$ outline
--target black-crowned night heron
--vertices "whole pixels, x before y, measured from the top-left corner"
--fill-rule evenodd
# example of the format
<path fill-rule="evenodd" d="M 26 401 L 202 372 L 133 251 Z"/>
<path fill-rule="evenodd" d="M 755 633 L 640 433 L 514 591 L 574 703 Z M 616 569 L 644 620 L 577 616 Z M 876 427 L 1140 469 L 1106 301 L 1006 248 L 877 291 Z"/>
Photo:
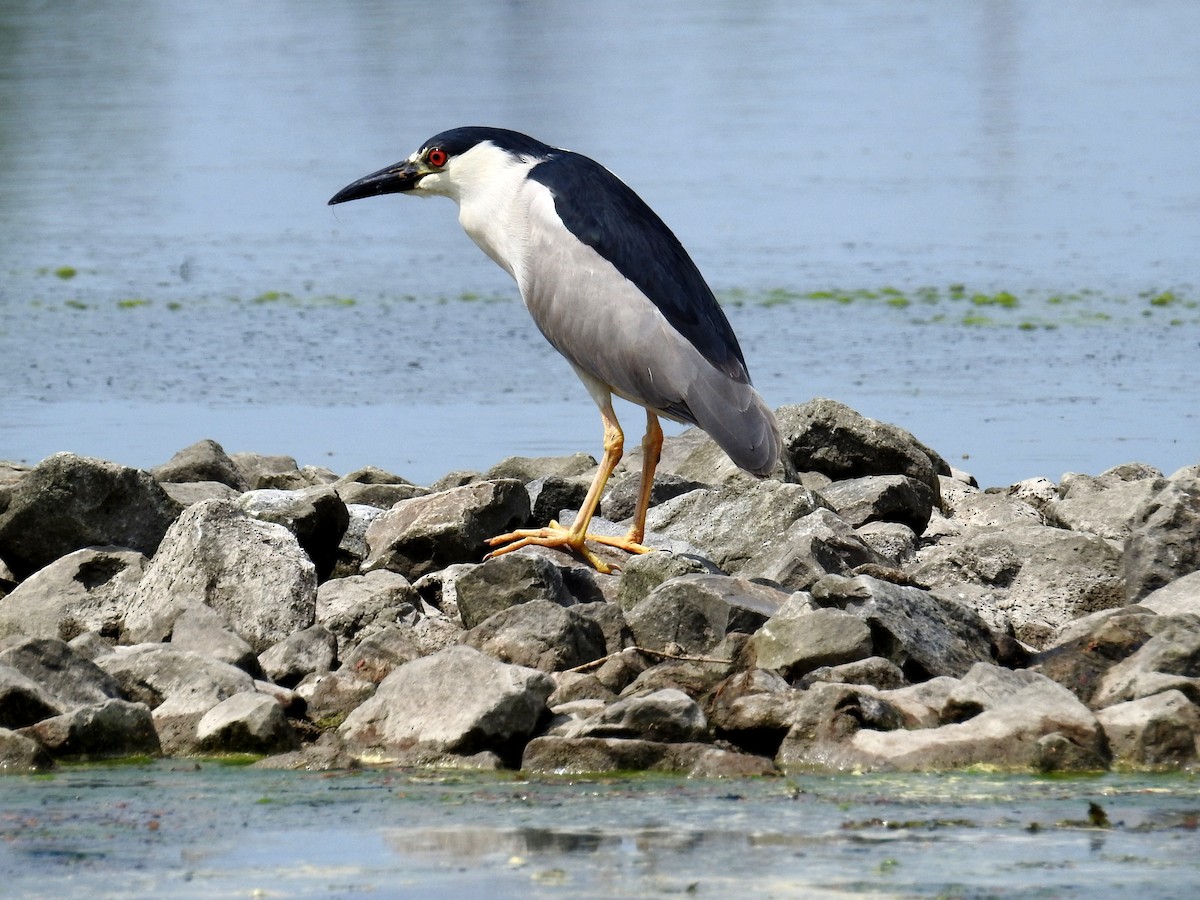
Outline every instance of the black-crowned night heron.
<path fill-rule="evenodd" d="M 553 521 L 545 528 L 517 530 L 491 539 L 491 557 L 530 545 L 570 548 L 604 573 L 610 570 L 585 544 L 589 541 L 643 553 L 645 521 L 663 438 L 657 417 L 695 424 L 708 433 L 739 467 L 761 477 L 773 471 L 779 459 L 780 437 L 774 416 L 751 383 L 738 341 L 705 280 L 672 232 L 628 186 L 589 157 L 552 147 L 518 132 L 490 127 L 462 127 L 437 134 L 405 160 L 357 180 L 335 194 L 329 204 L 396 192 L 448 196 L 459 204 L 459 221 L 469 236 L 516 281 L 526 307 L 544 336 L 571 364 L 600 409 L 604 430 L 604 455 L 580 511 L 569 529 Z M 593 534 L 587 530 L 606 484 L 623 452 L 623 433 L 612 408 L 613 393 L 647 410 L 641 485 L 632 528 L 624 538 Z"/>

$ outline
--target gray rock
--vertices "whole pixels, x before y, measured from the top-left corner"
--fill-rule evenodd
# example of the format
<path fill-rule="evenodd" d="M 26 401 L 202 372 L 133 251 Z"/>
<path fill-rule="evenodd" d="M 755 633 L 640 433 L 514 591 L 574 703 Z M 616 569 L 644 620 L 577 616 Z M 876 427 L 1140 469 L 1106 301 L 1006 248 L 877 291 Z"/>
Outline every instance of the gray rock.
<path fill-rule="evenodd" d="M 940 476 L 942 506 L 951 524 L 947 530 L 955 534 L 969 528 L 1006 528 L 1023 525 L 1044 525 L 1046 520 L 1042 511 L 1051 501 L 1029 502 L 1040 496 L 1028 482 L 1022 482 L 1030 491 L 1012 489 L 1008 492 L 984 491 L 956 480 Z M 1038 479 L 1039 484 L 1044 481 L 1052 497 L 1058 498 L 1053 485 L 1044 479 Z"/>
<path fill-rule="evenodd" d="M 343 723 L 347 715 L 373 695 L 377 687 L 376 683 L 346 671 L 310 673 L 295 688 L 297 694 L 305 701 L 307 718 L 320 729 L 335 728 Z"/>
<path fill-rule="evenodd" d="M 370 552 L 364 563 L 364 570 L 384 568 L 399 572 L 414 580 L 429 572 L 453 563 L 478 561 L 487 551 L 487 539 L 517 527 L 526 521 L 529 515 L 528 495 L 522 483 L 514 480 L 498 480 L 478 483 L 401 502 L 377 518 L 368 529 L 366 539 Z"/>
<path fill-rule="evenodd" d="M 1026 525 L 1002 529 L 968 528 L 959 536 L 919 551 L 919 563 L 909 574 L 930 587 L 951 587 L 965 583 L 992 588 L 996 598 L 994 610 L 979 609 L 999 632 L 1011 625 L 1019 639 L 1035 647 L 1044 647 L 1065 624 L 1085 614 L 1125 604 L 1120 551 L 1101 537 L 1044 526 Z"/>
<path fill-rule="evenodd" d="M 583 503 L 590 486 L 590 479 L 557 475 L 544 475 L 527 483 L 526 488 L 530 498 L 531 510 L 529 525 L 540 526 L 552 521 L 560 519 L 562 510 L 578 510 Z"/>
<path fill-rule="evenodd" d="M 286 455 L 266 455 L 254 453 L 234 453 L 230 457 L 249 490 L 270 489 L 295 490 L 310 486 L 310 481 L 300 471 L 294 458 Z"/>
<path fill-rule="evenodd" d="M 532 600 L 498 612 L 467 632 L 463 639 L 465 643 L 501 661 L 546 671 L 569 669 L 602 658 L 606 652 L 605 636 L 598 623 L 567 607 L 545 600 Z"/>
<path fill-rule="evenodd" d="M 240 496 L 240 492 L 224 484 L 213 481 L 175 483 L 171 482 L 159 482 L 167 494 L 182 510 L 203 500 L 214 499 L 234 499 Z"/>
<path fill-rule="evenodd" d="M 397 502 L 430 493 L 427 489 L 414 485 L 401 477 L 373 466 L 367 466 L 346 474 L 334 482 L 333 486 L 346 505 L 366 505 L 383 510 L 389 508 Z"/>
<path fill-rule="evenodd" d="M 272 698 L 257 692 L 242 692 L 232 696 L 213 707 L 199 721 L 196 732 L 196 743 L 198 751 L 210 753 L 278 753 L 296 749 L 300 741 L 288 722 L 281 706 Z"/>
<path fill-rule="evenodd" d="M 745 580 L 718 575 L 692 574 L 677 576 L 661 584 L 625 614 L 626 621 L 637 645 L 653 650 L 664 650 L 669 645 L 678 645 L 684 653 L 705 654 L 733 630 L 751 634 L 779 609 L 787 595 L 779 590 Z"/>
<path fill-rule="evenodd" d="M 233 665 L 245 671 L 253 677 L 260 677 L 262 673 L 257 657 L 250 645 L 235 633 L 222 615 L 210 607 L 199 605 L 185 608 L 174 621 L 170 644 L 178 650 L 189 651 Z"/>
<path fill-rule="evenodd" d="M 914 561 L 917 550 L 917 537 L 911 528 L 901 523 L 876 521 L 868 523 L 855 529 L 856 535 L 870 548 L 882 557 L 885 564 L 897 568 L 905 568 Z"/>
<path fill-rule="evenodd" d="M 1200 570 L 1200 476 L 1184 476 L 1170 481 L 1164 488 L 1145 501 L 1131 518 L 1129 535 L 1125 542 L 1124 567 L 1127 597 L 1132 603 L 1185 575 Z"/>
<path fill-rule="evenodd" d="M 341 670 L 376 684 L 380 683 L 398 667 L 426 655 L 421 642 L 412 628 L 400 625 L 393 625 L 372 633 L 350 649 L 342 659 Z"/>
<path fill-rule="evenodd" d="M 820 509 L 792 523 L 783 534 L 746 565 L 742 573 L 748 577 L 758 577 L 772 581 L 789 591 L 804 590 L 826 574 L 845 575 L 862 565 L 887 566 L 887 560 L 866 543 L 843 519 L 826 509 Z"/>
<path fill-rule="evenodd" d="M 13 638 L 0 651 L 0 667 L 10 667 L 35 683 L 54 698 L 64 712 L 83 706 L 101 704 L 110 699 L 122 698 L 122 686 L 96 663 L 75 653 L 62 640 L 38 638 Z"/>
<path fill-rule="evenodd" d="M 978 662 L 990 662 L 992 658 L 991 632 L 984 621 L 972 610 L 954 603 L 939 600 L 935 595 L 917 588 L 897 585 L 867 576 L 848 579 L 837 576 L 827 576 L 813 586 L 812 597 L 822 607 L 836 607 L 857 616 L 870 627 L 874 654 L 885 657 L 900 667 L 910 681 L 922 681 L 940 675 L 962 676 Z"/>
<path fill-rule="evenodd" d="M 1104 708 L 1124 701 L 1133 700 L 1169 689 L 1188 686 L 1186 680 L 1200 677 L 1200 620 L 1190 617 L 1155 617 L 1150 619 L 1152 636 L 1134 652 L 1108 669 L 1100 680 L 1090 704 L 1096 708 Z M 1174 677 L 1164 681 L 1163 675 Z"/>
<path fill-rule="evenodd" d="M 147 559 L 141 552 L 111 547 L 79 549 L 50 563 L 19 584 L 0 604 L 0 636 L 15 634 L 69 640 L 87 631 L 94 631 L 114 639 L 120 634 L 124 610 L 147 566 Z"/>
<path fill-rule="evenodd" d="M 337 659 L 337 638 L 326 626 L 318 624 L 289 636 L 264 651 L 258 659 L 263 671 L 272 682 L 285 687 L 294 687 L 308 674 L 326 672 L 333 668 Z"/>
<path fill-rule="evenodd" d="M 1166 486 L 1167 482 L 1161 478 L 1147 478 L 1133 481 L 1119 481 L 1103 490 L 1070 495 L 1066 499 L 1050 504 L 1046 512 L 1049 523 L 1071 530 L 1087 532 L 1107 539 L 1124 541 L 1130 534 L 1133 517 L 1142 505 Z"/>
<path fill-rule="evenodd" d="M 572 775 L 609 772 L 650 771 L 688 774 L 696 777 L 745 776 L 774 774 L 775 770 L 769 761 L 751 755 L 722 750 L 704 742 L 671 743 L 621 738 L 545 736 L 529 741 L 521 760 L 521 768 L 528 772 Z"/>
<path fill-rule="evenodd" d="M 107 759 L 142 755 L 159 756 L 161 748 L 150 709 L 144 703 L 133 703 L 118 699 L 111 699 L 97 705 L 80 707 L 62 715 L 43 720 L 24 730 L 27 735 L 36 739 L 54 757 L 87 760 Z"/>
<path fill-rule="evenodd" d="M 142 471 L 68 453 L 60 453 L 46 458 L 11 488 L 6 508 L 0 514 L 0 556 L 20 580 L 69 552 L 91 546 L 119 546 L 152 555 L 181 509 L 149 474 Z"/>
<path fill-rule="evenodd" d="M 814 669 L 798 681 L 797 688 L 806 689 L 819 682 L 851 684 L 870 686 L 882 691 L 889 691 L 908 686 L 908 681 L 901 669 L 888 659 L 873 656 L 846 663 Z"/>
<path fill-rule="evenodd" d="M 1121 609 L 1102 611 L 1077 621 L 1055 645 L 1036 655 L 1031 668 L 1069 689 L 1084 703 L 1091 705 L 1094 696 L 1107 674 L 1113 667 L 1133 654 L 1157 632 L 1165 628 L 1167 623 L 1148 611 L 1132 606 Z"/>
<path fill-rule="evenodd" d="M 398 759 L 411 749 L 466 755 L 487 749 L 514 761 L 546 710 L 546 701 L 554 689 L 553 679 L 538 670 L 504 664 L 469 647 L 459 645 L 401 666 L 381 683 L 375 695 L 351 713 L 339 730 L 351 750 L 372 760 Z"/>
<path fill-rule="evenodd" d="M 513 456 L 506 458 L 489 469 L 484 476 L 490 480 L 511 479 L 526 483 L 548 476 L 571 477 L 580 476 L 594 471 L 597 464 L 596 460 L 585 452 L 562 456 L 536 457 Z"/>
<path fill-rule="evenodd" d="M 768 620 L 754 635 L 752 640 L 759 668 L 777 671 L 790 681 L 821 667 L 838 665 L 864 659 L 872 655 L 872 637 L 870 628 L 860 617 L 837 609 L 819 609 L 805 615 Z"/>
<path fill-rule="evenodd" d="M 635 472 L 612 480 L 603 495 L 600 508 L 606 519 L 617 522 L 632 518 L 635 513 L 641 485 L 641 472 Z M 650 508 L 691 491 L 707 487 L 704 483 L 670 473 L 656 473 L 650 497 Z"/>
<path fill-rule="evenodd" d="M 936 503 L 940 487 L 936 476 L 950 474 L 950 468 L 937 454 L 900 428 L 865 417 L 844 405 L 828 399 L 817 399 L 801 405 L 781 407 L 776 413 L 783 439 L 785 455 L 796 472 L 817 471 L 837 480 L 872 475 L 905 475 L 927 485 L 933 493 Z"/>
<path fill-rule="evenodd" d="M 706 561 L 696 557 L 665 552 L 657 552 L 631 556 L 623 568 L 615 601 L 621 608 L 627 610 L 632 608 L 662 583 L 674 577 L 689 574 L 717 574 L 716 567 Z"/>
<path fill-rule="evenodd" d="M 14 731 L 0 726 L 0 774 L 24 774 L 47 770 L 53 768 L 53 761 L 45 749 L 36 740 Z"/>
<path fill-rule="evenodd" d="M 700 706 L 685 693 L 677 689 L 667 688 L 644 694 L 622 698 L 605 707 L 599 714 L 583 722 L 574 736 L 617 737 L 666 742 L 702 741 L 708 739 L 708 723 Z"/>
<path fill-rule="evenodd" d="M 737 574 L 794 522 L 825 504 L 811 491 L 799 485 L 767 480 L 733 484 L 725 488 L 693 491 L 653 508 L 646 519 L 649 531 L 692 544 L 725 571 Z"/>
<path fill-rule="evenodd" d="M 0 729 L 18 729 L 65 712 L 65 705 L 34 680 L 16 669 L 6 665 L 0 667 Z"/>
<path fill-rule="evenodd" d="M 238 635 L 259 652 L 292 633 L 314 623 L 316 592 L 316 569 L 288 528 L 253 518 L 230 501 L 203 501 L 187 510 L 170 529 L 137 588 L 125 618 L 125 639 L 135 643 L 160 641 L 168 636 L 179 613 L 193 605 L 209 605 L 223 615 Z"/>
<path fill-rule="evenodd" d="M 1161 615 L 1180 615 L 1185 614 L 1200 615 L 1200 571 L 1195 571 L 1176 579 L 1144 596 L 1139 602 L 1140 605 Z"/>
<path fill-rule="evenodd" d="M 571 607 L 573 611 L 593 621 L 600 627 L 604 640 L 606 654 L 614 654 L 634 645 L 633 633 L 629 628 L 623 610 L 617 604 L 603 601 L 576 604 Z"/>
<path fill-rule="evenodd" d="M 358 574 L 363 561 L 370 552 L 366 542 L 366 533 L 371 524 L 384 512 L 384 508 L 354 503 L 347 503 L 348 521 L 347 527 L 338 548 L 338 562 L 331 577 L 343 577 Z"/>
<path fill-rule="evenodd" d="M 328 580 L 318 587 L 316 602 L 316 621 L 330 630 L 337 637 L 339 654 L 345 655 L 354 644 L 392 625 L 414 625 L 419 617 L 418 608 L 422 602 L 416 590 L 404 576 L 384 569 L 364 574 Z"/>
<path fill-rule="evenodd" d="M 897 522 L 907 525 L 920 535 L 928 524 L 933 508 L 935 494 L 928 485 L 904 475 L 875 475 L 836 481 L 818 492 L 843 519 L 856 527 L 872 522 L 882 521 Z"/>
<path fill-rule="evenodd" d="M 152 476 L 160 482 L 178 483 L 189 482 L 217 482 L 239 492 L 249 490 L 249 484 L 220 444 L 210 439 L 203 439 L 179 451 L 167 462 L 150 470 Z"/>
<path fill-rule="evenodd" d="M 1179 691 L 1172 690 L 1135 700 L 1119 703 L 1097 712 L 1097 717 L 1105 732 L 1115 763 L 1130 766 L 1174 769 L 1195 763 L 1200 755 L 1200 709 Z"/>
<path fill-rule="evenodd" d="M 268 490 L 256 490 L 245 493 L 236 501 L 240 507 L 257 519 L 282 525 L 295 535 L 298 542 L 315 565 L 318 581 L 323 581 L 331 575 L 338 560 L 339 546 L 348 527 L 349 515 L 346 505 L 333 486 L 323 485 L 292 491 Z"/>
<path fill-rule="evenodd" d="M 558 567 L 544 557 L 517 551 L 491 559 L 460 573 L 455 580 L 456 599 L 460 618 L 465 628 L 474 628 L 494 614 L 519 604 L 536 600 L 542 600 L 563 606 L 573 603 Z"/>

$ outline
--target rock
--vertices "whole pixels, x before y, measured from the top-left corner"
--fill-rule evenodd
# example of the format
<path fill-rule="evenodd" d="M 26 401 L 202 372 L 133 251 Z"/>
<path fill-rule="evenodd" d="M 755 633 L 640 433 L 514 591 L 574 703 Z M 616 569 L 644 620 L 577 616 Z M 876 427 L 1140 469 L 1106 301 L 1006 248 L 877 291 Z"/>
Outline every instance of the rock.
<path fill-rule="evenodd" d="M 238 492 L 249 490 L 249 485 L 233 461 L 216 441 L 206 438 L 177 452 L 168 462 L 152 469 L 151 474 L 157 481 L 173 483 L 194 482 L 214 482 L 222 484 Z"/>
<path fill-rule="evenodd" d="M 818 471 L 838 480 L 873 475 L 905 475 L 929 486 L 937 503 L 940 487 L 936 476 L 950 474 L 949 466 L 935 453 L 904 430 L 863 416 L 841 403 L 826 399 L 817 399 L 801 405 L 781 407 L 776 413 L 784 444 L 784 455 L 797 472 Z"/>
<path fill-rule="evenodd" d="M 203 500 L 214 499 L 235 499 L 240 495 L 238 491 L 224 484 L 212 481 L 178 483 L 168 482 L 159 482 L 163 489 L 167 494 L 182 510 Z"/>
<path fill-rule="evenodd" d="M 80 707 L 101 704 L 110 699 L 122 697 L 121 685 L 104 670 L 91 661 L 76 654 L 62 640 L 37 638 L 11 639 L 0 652 L 0 667 L 10 667 L 25 676 L 54 698 L 61 710 L 65 712 Z"/>
<path fill-rule="evenodd" d="M 793 712 L 802 695 L 777 673 L 757 668 L 738 672 L 729 676 L 707 695 L 705 707 L 709 722 L 718 738 L 725 739 L 750 752 L 774 757 L 793 720 Z"/>
<path fill-rule="evenodd" d="M 0 726 L 0 774 L 24 774 L 47 770 L 53 768 L 53 761 L 42 745 L 35 740 L 15 731 Z"/>
<path fill-rule="evenodd" d="M 0 635 L 21 634 L 36 637 L 70 640 L 84 632 L 94 631 L 114 639 L 120 634 L 124 610 L 149 561 L 141 552 L 112 547 L 96 547 L 71 552 L 40 569 L 16 587 L 0 604 Z"/>
<path fill-rule="evenodd" d="M 416 590 L 403 575 L 385 570 L 377 570 L 363 575 L 353 575 L 326 581 L 318 587 L 315 614 L 317 623 L 329 629 L 337 638 L 339 656 L 348 653 L 354 644 L 392 625 L 413 625 L 420 617 L 418 609 L 422 601 Z"/>
<path fill-rule="evenodd" d="M 362 562 L 370 552 L 366 542 L 366 533 L 372 522 L 384 512 L 384 508 L 354 503 L 347 503 L 348 521 L 347 527 L 338 548 L 338 561 L 331 577 L 342 577 L 359 574 Z"/>
<path fill-rule="evenodd" d="M 347 752 L 335 733 L 326 733 L 316 742 L 305 746 L 298 750 L 270 755 L 251 764 L 251 768 L 311 772 L 325 772 L 341 770 L 351 770 L 359 768 L 358 762 Z"/>
<path fill-rule="evenodd" d="M 1050 505 L 1047 510 L 1047 518 L 1050 523 L 1069 530 L 1087 532 L 1107 539 L 1123 541 L 1129 536 L 1133 517 L 1139 508 L 1168 484 L 1163 478 L 1146 478 L 1138 480 L 1118 482 L 1102 490 L 1070 496 Z"/>
<path fill-rule="evenodd" d="M 577 510 L 582 506 L 590 486 L 590 480 L 585 478 L 575 478 L 556 475 L 547 475 L 526 483 L 526 488 L 530 498 L 531 512 L 528 524 L 537 527 L 561 518 L 561 512 L 565 510 Z"/>
<path fill-rule="evenodd" d="M 234 695 L 216 705 L 201 718 L 197 726 L 196 741 L 198 751 L 209 753 L 277 753 L 296 749 L 300 742 L 278 703 L 264 694 L 253 692 L 242 692 Z"/>
<path fill-rule="evenodd" d="M 850 579 L 830 575 L 813 586 L 812 599 L 823 607 L 835 607 L 859 617 L 870 629 L 874 654 L 885 657 L 897 665 L 910 681 L 917 682 L 941 675 L 963 676 L 977 663 L 992 661 L 991 633 L 984 621 L 973 611 L 956 603 L 939 600 L 935 595 L 917 588 L 892 584 L 869 576 L 860 576 Z"/>
<path fill-rule="evenodd" d="M 683 691 L 667 688 L 640 695 L 622 698 L 605 707 L 598 715 L 584 721 L 573 736 L 632 738 L 664 742 L 706 741 L 708 734 L 708 723 L 700 706 Z"/>
<path fill-rule="evenodd" d="M 192 652 L 236 666 L 254 677 L 261 677 L 262 671 L 256 655 L 248 643 L 236 634 L 222 615 L 209 606 L 198 605 L 185 608 L 174 621 L 170 644 L 177 649 Z"/>
<path fill-rule="evenodd" d="M 796 685 L 801 689 L 806 689 L 819 682 L 838 683 L 870 686 L 882 691 L 889 691 L 908 686 L 908 681 L 901 669 L 888 659 L 873 656 L 842 664 L 822 667 L 813 670 L 801 678 Z"/>
<path fill-rule="evenodd" d="M 713 649 L 730 631 L 754 632 L 781 606 L 786 596 L 783 592 L 744 580 L 718 575 L 693 574 L 678 576 L 660 584 L 643 600 L 626 612 L 626 621 L 638 646 L 660 651 L 675 643 L 686 653 L 702 655 Z"/>
<path fill-rule="evenodd" d="M 914 561 L 917 549 L 917 536 L 913 530 L 906 525 L 896 522 L 872 521 L 855 529 L 855 534 L 872 550 L 883 558 L 884 564 L 897 568 L 905 568 Z"/>
<path fill-rule="evenodd" d="M 533 457 L 513 456 L 505 459 L 495 465 L 486 472 L 485 478 L 489 480 L 511 479 L 526 483 L 549 476 L 570 477 L 580 476 L 593 472 L 597 465 L 596 460 L 585 452 L 565 456 Z"/>
<path fill-rule="evenodd" d="M 522 483 L 513 479 L 477 483 L 401 502 L 377 518 L 367 530 L 366 539 L 370 552 L 363 565 L 366 571 L 383 568 L 399 572 L 411 580 L 452 563 L 477 561 L 487 552 L 487 538 L 504 533 L 524 523 L 529 517 L 528 495 Z"/>
<path fill-rule="evenodd" d="M 573 603 L 558 567 L 544 557 L 517 551 L 494 558 L 462 571 L 454 581 L 459 615 L 465 628 L 472 629 L 496 613 L 522 603 L 541 600 L 564 606 Z"/>
<path fill-rule="evenodd" d="M 837 609 L 819 609 L 801 616 L 768 620 L 754 635 L 752 639 L 759 667 L 777 672 L 792 681 L 822 666 L 833 666 L 864 659 L 872 655 L 872 637 L 870 628 L 860 617 Z"/>
<path fill-rule="evenodd" d="M 1149 629 L 1153 636 L 1128 656 L 1108 669 L 1101 678 L 1090 704 L 1097 709 L 1171 689 L 1192 688 L 1187 681 L 1200 677 L 1200 621 L 1189 617 L 1171 618 L 1151 617 Z"/>
<path fill-rule="evenodd" d="M 1069 689 L 1083 702 L 1090 705 L 1105 676 L 1114 666 L 1134 653 L 1157 631 L 1164 627 L 1153 614 L 1135 607 L 1102 611 L 1076 622 L 1072 630 L 1062 636 L 1055 645 L 1034 656 L 1031 668 Z"/>
<path fill-rule="evenodd" d="M 1023 492 L 1017 489 L 1009 492 L 983 491 L 956 480 L 940 477 L 942 504 L 951 526 L 948 530 L 952 533 L 958 533 L 968 528 L 1006 528 L 1023 525 L 1045 525 L 1045 518 L 1042 511 L 1051 501 L 1047 500 L 1029 501 L 1040 496 L 1034 492 Z M 1038 479 L 1045 482 L 1052 497 L 1057 498 L 1053 485 L 1044 479 Z"/>
<path fill-rule="evenodd" d="M 1104 729 L 1115 763 L 1129 766 L 1174 769 L 1195 763 L 1200 753 L 1200 709 L 1179 691 L 1171 690 L 1151 696 L 1116 704 L 1098 712 L 1097 717 Z"/>
<path fill-rule="evenodd" d="M 286 687 L 294 687 L 308 674 L 327 672 L 334 667 L 337 657 L 337 639 L 329 629 L 322 625 L 318 624 L 289 636 L 264 651 L 258 659 L 263 671 L 273 683 Z"/>
<path fill-rule="evenodd" d="M 866 565 L 887 566 L 887 560 L 870 547 L 843 519 L 826 509 L 820 509 L 792 523 L 784 534 L 744 568 L 743 575 L 771 580 L 788 591 L 805 590 L 826 574 L 848 575 L 856 568 Z"/>
<path fill-rule="evenodd" d="M 398 667 L 426 655 L 421 643 L 411 627 L 389 626 L 371 634 L 348 651 L 342 661 L 341 670 L 376 684 L 380 683 Z"/>
<path fill-rule="evenodd" d="M 109 699 L 100 704 L 80 707 L 62 715 L 43 720 L 24 730 L 27 735 L 36 739 L 53 757 L 86 760 L 110 759 L 131 756 L 159 756 L 161 748 L 150 710 L 144 703 L 132 703 L 119 699 Z"/>
<path fill-rule="evenodd" d="M 282 525 L 295 535 L 298 542 L 316 567 L 318 581 L 323 581 L 331 575 L 338 559 L 339 546 L 348 527 L 349 515 L 346 505 L 332 486 L 317 486 L 295 491 L 255 490 L 242 495 L 237 502 L 240 507 L 257 519 Z"/>
<path fill-rule="evenodd" d="M 596 602 L 579 603 L 571 607 L 573 611 L 593 621 L 600 627 L 604 640 L 606 655 L 618 653 L 626 648 L 634 645 L 634 636 L 629 628 L 622 609 L 616 604 L 603 601 Z"/>
<path fill-rule="evenodd" d="M 1133 514 L 1124 547 L 1124 572 L 1127 598 L 1133 603 L 1184 575 L 1200 570 L 1200 476 L 1191 475 L 1173 479 L 1160 491 L 1149 498 Z M 5 555 L 0 545 L 0 556 Z"/>
<path fill-rule="evenodd" d="M 68 553 L 89 546 L 117 546 L 152 555 L 181 509 L 146 472 L 68 453 L 58 453 L 44 460 L 12 487 L 6 508 L 0 514 L 0 556 L 20 580 Z"/>
<path fill-rule="evenodd" d="M 907 525 L 917 534 L 921 534 L 928 524 L 933 508 L 935 494 L 927 484 L 903 475 L 873 475 L 833 482 L 818 492 L 843 520 L 856 527 L 872 522 L 883 521 L 896 522 Z"/>
<path fill-rule="evenodd" d="M 11 666 L 0 666 L 0 729 L 18 729 L 65 712 L 65 705 L 34 680 Z"/>
<path fill-rule="evenodd" d="M 673 577 L 689 574 L 717 574 L 716 567 L 704 560 L 695 557 L 667 552 L 654 552 L 630 557 L 623 568 L 615 601 L 624 610 L 631 609 L 659 585 Z"/>
<path fill-rule="evenodd" d="M 309 673 L 296 687 L 296 692 L 306 703 L 306 717 L 320 729 L 335 728 L 343 723 L 347 715 L 373 695 L 377 687 L 376 683 L 347 671 Z"/>
<path fill-rule="evenodd" d="M 618 522 L 632 518 L 635 513 L 641 485 L 641 473 L 637 472 L 612 480 L 602 498 L 600 508 L 604 516 L 611 521 Z M 656 473 L 650 497 L 650 508 L 694 490 L 708 487 L 703 483 L 671 473 Z"/>
<path fill-rule="evenodd" d="M 234 453 L 230 457 L 249 490 L 266 489 L 295 490 L 310 486 L 310 482 L 300 471 L 293 457 L 282 455 L 265 455 L 254 453 Z"/>
<path fill-rule="evenodd" d="M 1109 542 L 1096 536 L 1044 526 L 1020 525 L 1002 529 L 968 528 L 960 536 L 919 551 L 919 564 L 909 573 L 930 587 L 951 587 L 964 583 L 986 586 L 994 591 L 993 609 L 978 609 L 998 631 L 1004 632 L 1010 624 L 1019 640 L 1038 648 L 1046 645 L 1063 625 L 1087 613 L 1125 604 L 1120 552 Z"/>
<path fill-rule="evenodd" d="M 609 772 L 652 771 L 694 774 L 698 777 L 717 776 L 736 773 L 773 774 L 775 770 L 769 762 L 750 755 L 721 750 L 706 743 L 671 743 L 621 738 L 542 736 L 529 742 L 521 759 L 521 769 L 528 772 L 573 775 Z"/>
<path fill-rule="evenodd" d="M 595 621 L 548 600 L 532 600 L 498 612 L 466 633 L 464 643 L 504 662 L 547 671 L 569 669 L 603 657 L 607 651 L 603 631 Z"/>
<path fill-rule="evenodd" d="M 1180 615 L 1185 614 L 1200 615 L 1200 570 L 1178 578 L 1142 597 L 1138 604 L 1161 615 Z"/>
<path fill-rule="evenodd" d="M 926 771 L 984 765 L 1008 769 L 1045 768 L 1047 751 L 1060 761 L 1065 757 L 1060 748 L 1039 742 L 1048 735 L 1060 735 L 1079 749 L 1078 758 L 1103 767 L 1106 756 L 1104 733 L 1092 713 L 1067 690 L 1034 672 L 1005 670 L 986 663 L 973 667 L 952 694 L 949 707 L 965 720 L 914 730 L 896 727 L 904 718 L 871 709 L 871 703 L 887 703 L 888 692 L 875 695 L 843 685 L 816 685 L 780 748 L 776 762 L 786 773 L 809 769 Z"/>
<path fill-rule="evenodd" d="M 652 509 L 647 518 L 647 530 L 695 545 L 724 571 L 736 574 L 775 541 L 792 523 L 824 504 L 812 491 L 799 485 L 767 480 L 732 484 L 725 488 L 692 491 Z"/>
<path fill-rule="evenodd" d="M 457 646 L 401 666 L 381 683 L 376 694 L 348 716 L 339 730 L 351 750 L 370 759 L 398 759 L 411 750 L 468 755 L 487 749 L 516 762 L 524 745 L 546 710 L 546 701 L 554 689 L 554 681 L 541 671 L 499 662 L 470 647 Z"/>
<path fill-rule="evenodd" d="M 333 487 L 346 505 L 365 505 L 383 510 L 387 509 L 399 502 L 429 493 L 427 489 L 414 485 L 401 477 L 373 466 L 367 466 L 345 475 L 335 481 Z"/>
<path fill-rule="evenodd" d="M 188 509 L 168 532 L 140 582 L 125 617 L 125 639 L 134 643 L 160 641 L 168 636 L 179 613 L 191 605 L 208 605 L 222 614 L 237 634 L 259 652 L 294 632 L 314 624 L 317 578 L 313 564 L 290 531 L 281 525 L 256 520 L 230 501 L 204 501 Z"/>

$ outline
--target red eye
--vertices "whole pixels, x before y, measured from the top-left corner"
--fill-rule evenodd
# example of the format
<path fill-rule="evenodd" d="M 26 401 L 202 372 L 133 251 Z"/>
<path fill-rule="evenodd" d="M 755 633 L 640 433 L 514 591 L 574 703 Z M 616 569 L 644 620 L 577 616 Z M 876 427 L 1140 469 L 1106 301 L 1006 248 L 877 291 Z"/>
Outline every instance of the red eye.
<path fill-rule="evenodd" d="M 432 148 L 427 153 L 426 157 L 429 164 L 435 167 L 440 168 L 444 166 L 448 160 L 448 154 L 440 148 Z"/>

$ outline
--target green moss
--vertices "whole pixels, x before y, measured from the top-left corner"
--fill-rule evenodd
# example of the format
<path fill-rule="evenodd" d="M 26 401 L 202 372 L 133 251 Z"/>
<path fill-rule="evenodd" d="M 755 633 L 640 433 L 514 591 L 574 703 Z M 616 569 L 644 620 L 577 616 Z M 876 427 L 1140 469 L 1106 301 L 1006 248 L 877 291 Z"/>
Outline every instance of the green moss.
<path fill-rule="evenodd" d="M 74 278 L 78 273 L 74 267 L 70 266 L 61 266 L 53 270 L 53 274 L 60 279 L 67 280 Z"/>
<path fill-rule="evenodd" d="M 145 299 L 135 298 L 118 300 L 117 307 L 121 309 L 131 309 L 150 305 L 150 301 Z"/>
<path fill-rule="evenodd" d="M 74 299 L 65 301 L 64 305 L 71 309 L 80 310 L 84 310 L 88 309 L 88 305 L 81 301 Z"/>

